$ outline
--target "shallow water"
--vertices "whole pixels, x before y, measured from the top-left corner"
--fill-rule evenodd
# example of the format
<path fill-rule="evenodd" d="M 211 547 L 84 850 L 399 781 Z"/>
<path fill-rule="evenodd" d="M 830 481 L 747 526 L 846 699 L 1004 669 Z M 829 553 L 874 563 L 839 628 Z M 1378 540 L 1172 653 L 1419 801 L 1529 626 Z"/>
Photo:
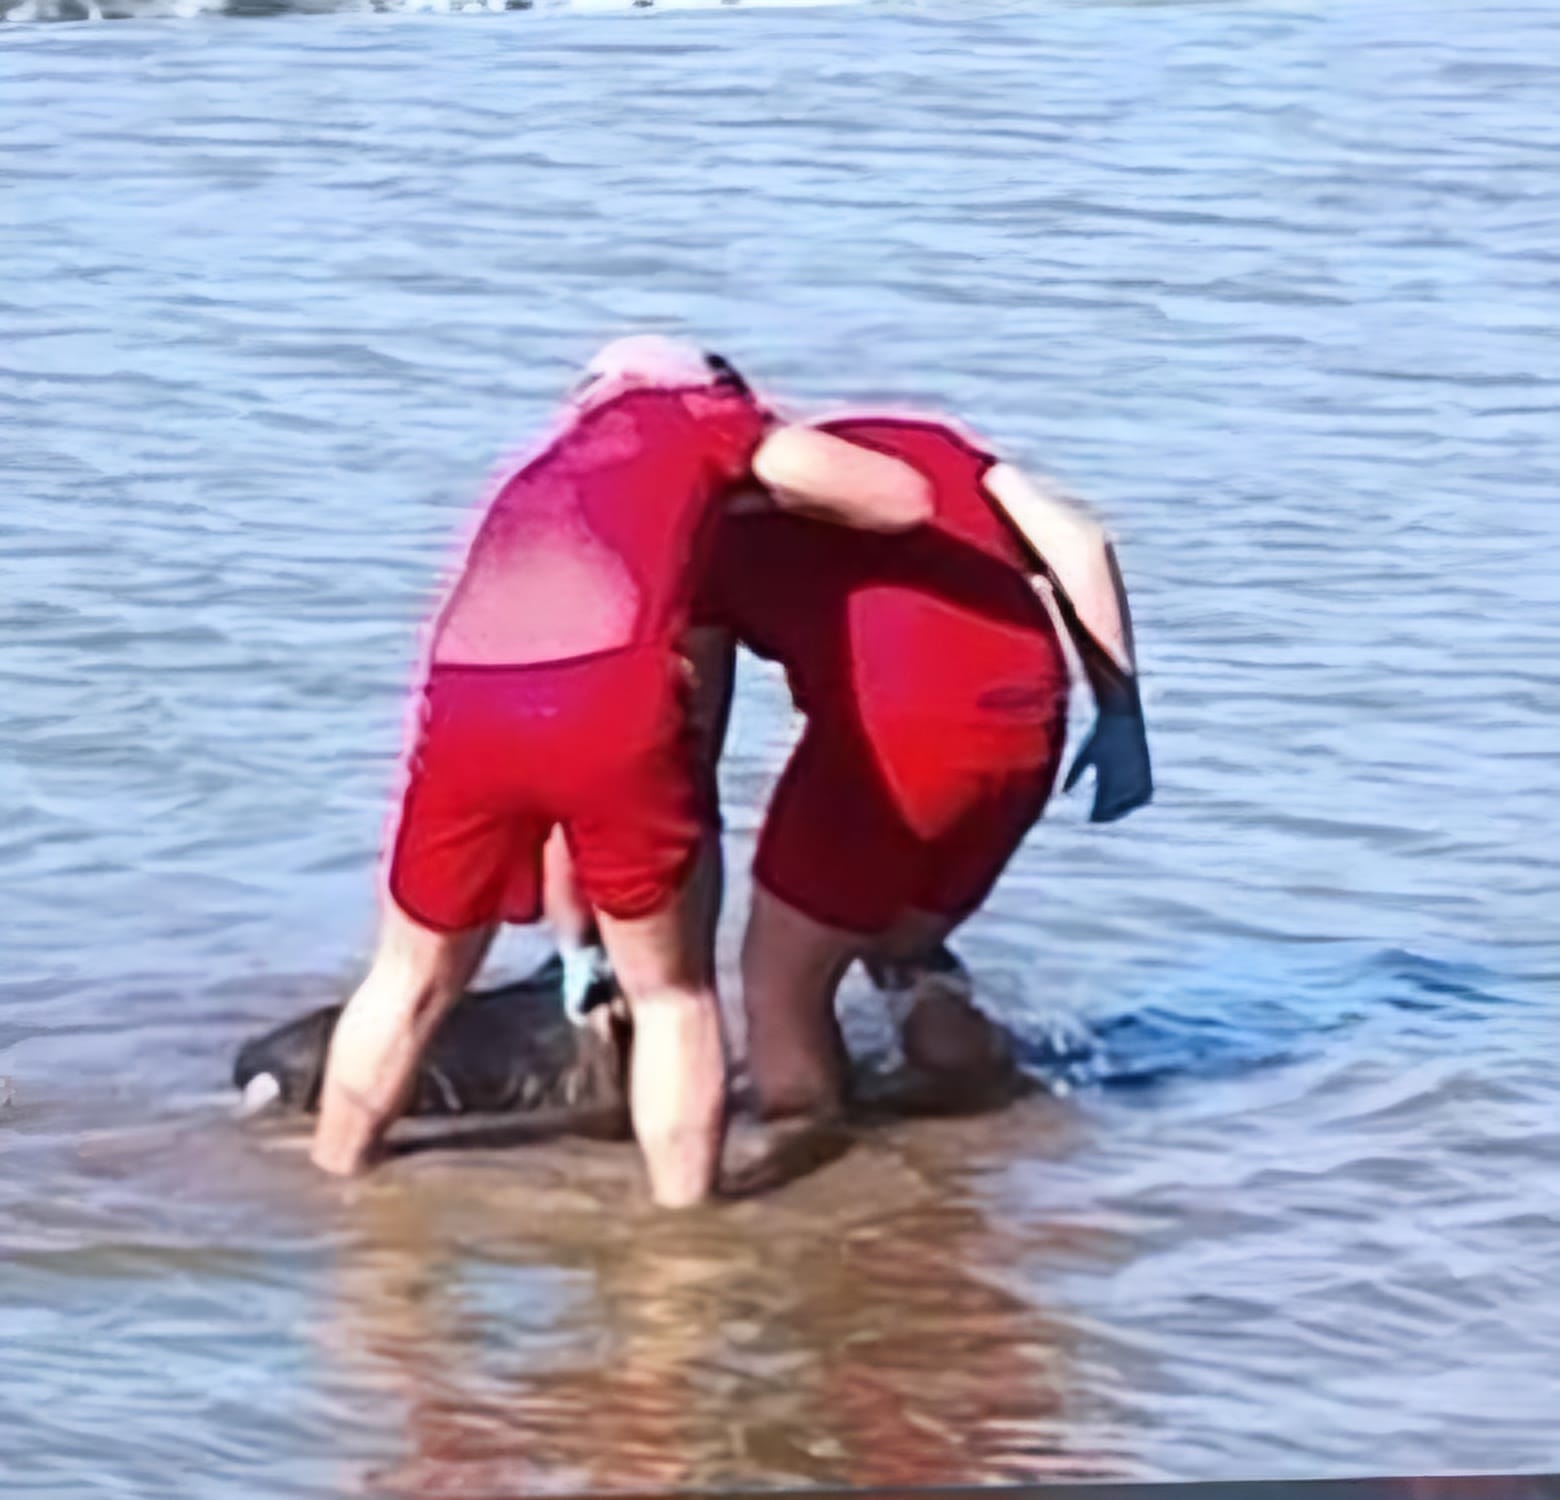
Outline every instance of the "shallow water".
<path fill-rule="evenodd" d="M 1556 1086 L 1557 463 L 1560 19 L 1549 5 L 939 5 L 586 14 L 587 4 L 492 16 L 338 13 L 172 20 L 125 0 L 137 20 L 0 26 L 0 410 L 8 480 L 0 513 L 0 930 L 0 1470 L 21 1494 L 431 1495 L 733 1483 L 928 1484 L 1073 1474 L 1179 1478 L 1518 1468 L 1560 1464 Z M 1135 601 L 1160 793 L 1154 807 L 1106 830 L 1062 800 L 962 942 L 987 995 L 1058 1090 L 991 1118 L 866 1129 L 847 1155 L 770 1196 L 674 1222 L 647 1212 L 631 1152 L 592 1143 L 415 1155 L 349 1191 L 313 1180 L 288 1132 L 242 1131 L 227 1118 L 226 1064 L 243 1036 L 339 993 L 359 970 L 416 626 L 484 477 L 601 337 L 640 324 L 688 329 L 799 402 L 905 400 L 955 411 L 1016 457 L 1060 473 L 1112 520 Z M 793 725 L 772 675 L 747 670 L 724 780 L 739 870 Z M 871 1047 L 881 1025 L 854 984 L 852 1028 Z M 537 942 L 516 935 L 500 966 L 524 966 Z"/>

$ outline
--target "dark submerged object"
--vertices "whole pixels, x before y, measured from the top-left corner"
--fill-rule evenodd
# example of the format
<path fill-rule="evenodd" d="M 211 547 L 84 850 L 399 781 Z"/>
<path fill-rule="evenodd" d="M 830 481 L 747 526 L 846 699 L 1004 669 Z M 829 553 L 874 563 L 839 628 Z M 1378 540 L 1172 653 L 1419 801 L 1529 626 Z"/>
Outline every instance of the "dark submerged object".
<path fill-rule="evenodd" d="M 418 1067 L 407 1115 L 425 1117 L 519 1113 L 626 1105 L 623 1069 L 627 1050 L 621 1035 L 609 1042 L 594 1029 L 573 1025 L 562 1005 L 562 965 L 556 954 L 526 978 L 489 990 L 467 992 L 455 1003 L 434 1035 Z M 248 1096 L 251 1084 L 267 1075 L 274 1083 L 271 1108 L 288 1113 L 312 1113 L 317 1109 L 327 1050 L 343 1005 L 324 1007 L 248 1040 L 238 1050 L 232 1073 L 233 1086 Z"/>
<path fill-rule="evenodd" d="M 614 1014 L 608 1034 L 570 1021 L 562 1003 L 562 961 L 554 954 L 527 977 L 493 989 L 467 992 L 451 1008 L 419 1062 L 405 1116 L 431 1120 L 470 1115 L 548 1117 L 566 1130 L 579 1129 L 590 1135 L 625 1135 L 628 1130 L 626 1072 L 632 1037 L 629 1023 Z M 969 1076 L 925 1072 L 911 1065 L 886 1072 L 855 1060 L 847 1084 L 846 1113 L 859 1119 L 981 1113 L 1031 1093 L 1035 1085 L 1009 1051 L 998 1068 L 982 1067 Z M 344 1006 L 338 1004 L 317 1009 L 244 1042 L 235 1057 L 231 1083 L 243 1095 L 242 1114 L 310 1115 L 316 1111 L 330 1041 Z M 950 954 L 930 966 L 955 975 L 964 972 L 957 959 Z M 616 997 L 615 987 L 603 983 L 591 998 L 598 1004 Z M 739 1093 L 733 1101 L 740 1109 L 752 1103 Z"/>

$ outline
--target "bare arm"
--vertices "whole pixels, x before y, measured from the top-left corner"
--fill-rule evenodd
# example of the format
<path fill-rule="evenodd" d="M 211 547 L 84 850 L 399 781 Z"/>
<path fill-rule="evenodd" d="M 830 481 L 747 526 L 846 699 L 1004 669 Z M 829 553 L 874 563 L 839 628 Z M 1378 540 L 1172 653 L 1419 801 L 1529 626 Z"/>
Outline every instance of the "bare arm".
<path fill-rule="evenodd" d="M 987 492 L 1021 534 L 1040 568 L 1047 602 L 1076 645 L 1099 709 L 1094 729 L 1081 748 L 1063 785 L 1069 791 L 1089 766 L 1095 770 L 1095 792 L 1090 821 L 1113 822 L 1153 799 L 1153 777 L 1136 671 L 1132 629 L 1126 594 L 1110 540 L 1097 522 L 1049 486 L 1032 481 L 1010 465 L 998 464 L 984 477 Z"/>
<path fill-rule="evenodd" d="M 1049 484 L 1032 479 L 1011 465 L 1002 462 L 988 471 L 984 481 L 987 492 L 1027 542 L 1059 596 L 1057 604 L 1097 693 L 1101 685 L 1098 676 L 1134 676 L 1137 668 L 1128 601 L 1111 542 L 1100 524 Z"/>
<path fill-rule="evenodd" d="M 718 625 L 691 626 L 683 635 L 681 650 L 693 678 L 689 717 L 701 766 L 711 797 L 718 802 L 718 767 L 727 734 L 734 689 L 736 645 L 733 633 Z M 724 887 L 724 866 L 722 842 L 718 827 L 709 834 L 697 874 L 700 924 L 713 941 L 723 903 Z M 708 957 L 713 965 L 713 950 Z"/>
<path fill-rule="evenodd" d="M 758 448 L 751 468 L 778 507 L 863 530 L 892 532 L 907 530 L 930 519 L 935 511 L 931 482 L 911 464 L 804 425 L 789 425 L 772 432 Z"/>
<path fill-rule="evenodd" d="M 736 648 L 732 633 L 720 625 L 697 625 L 689 628 L 683 635 L 681 653 L 691 669 L 693 689 L 689 715 L 702 763 L 713 773 L 722 754 L 728 727 L 734 684 Z"/>

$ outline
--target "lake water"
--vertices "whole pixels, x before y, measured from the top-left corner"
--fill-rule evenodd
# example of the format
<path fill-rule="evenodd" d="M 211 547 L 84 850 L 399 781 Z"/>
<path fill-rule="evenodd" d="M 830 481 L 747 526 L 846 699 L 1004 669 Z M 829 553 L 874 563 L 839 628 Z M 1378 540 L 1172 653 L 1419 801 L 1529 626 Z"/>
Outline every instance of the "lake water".
<path fill-rule="evenodd" d="M 750 1483 L 931 1484 L 1071 1475 L 1185 1479 L 1560 1465 L 1560 1191 L 1556 1187 L 1560 634 L 1560 13 L 1548 4 L 866 4 L 833 8 L 553 6 L 497 15 L 314 6 L 242 17 L 150 4 L 27 0 L 0 29 L 0 934 L 0 1469 L 17 1495 L 444 1495 Z M 773 1195 L 684 1219 L 651 1214 L 629 1148 L 587 1144 L 418 1154 L 345 1191 L 310 1174 L 293 1135 L 239 1129 L 224 1084 L 239 1040 L 349 987 L 372 940 L 373 875 L 419 624 L 482 482 L 604 337 L 644 326 L 695 333 L 805 412 L 841 401 L 954 411 L 1014 458 L 1060 475 L 1111 522 L 1134 600 L 1160 794 L 1151 808 L 1104 829 L 1062 799 L 961 941 L 989 1003 L 1021 1032 L 1054 1090 L 994 1117 L 866 1129 L 848 1155 Z M 724 777 L 738 872 L 795 724 L 773 674 L 747 667 Z M 869 1047 L 881 1024 L 852 980 L 852 1031 Z M 524 967 L 539 939 L 515 934 L 497 967 Z"/>

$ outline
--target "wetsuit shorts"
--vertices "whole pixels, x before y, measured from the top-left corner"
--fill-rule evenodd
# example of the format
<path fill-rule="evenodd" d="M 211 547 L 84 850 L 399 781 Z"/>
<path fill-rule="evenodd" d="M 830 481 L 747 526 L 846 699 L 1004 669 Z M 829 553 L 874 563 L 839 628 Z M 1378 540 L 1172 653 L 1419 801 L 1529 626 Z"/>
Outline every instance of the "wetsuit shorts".
<path fill-rule="evenodd" d="M 435 931 L 452 932 L 500 922 L 530 923 L 541 916 L 543 848 L 554 827 L 563 829 L 584 895 L 600 912 L 624 920 L 646 916 L 666 906 L 684 884 L 714 815 L 709 788 L 688 736 L 683 665 L 665 646 L 649 646 L 544 664 L 511 667 L 434 665 L 428 674 L 407 765 L 388 871 L 389 894 L 408 916 Z"/>
<path fill-rule="evenodd" d="M 870 739 L 853 724 L 853 715 L 815 713 L 780 777 L 762 829 L 754 863 L 754 878 L 769 892 L 822 924 L 861 934 L 880 934 L 910 910 L 942 915 L 956 924 L 979 908 L 1045 807 L 1055 782 L 1066 734 L 1066 693 L 1053 690 L 1028 706 L 980 723 L 880 723 Z"/>

